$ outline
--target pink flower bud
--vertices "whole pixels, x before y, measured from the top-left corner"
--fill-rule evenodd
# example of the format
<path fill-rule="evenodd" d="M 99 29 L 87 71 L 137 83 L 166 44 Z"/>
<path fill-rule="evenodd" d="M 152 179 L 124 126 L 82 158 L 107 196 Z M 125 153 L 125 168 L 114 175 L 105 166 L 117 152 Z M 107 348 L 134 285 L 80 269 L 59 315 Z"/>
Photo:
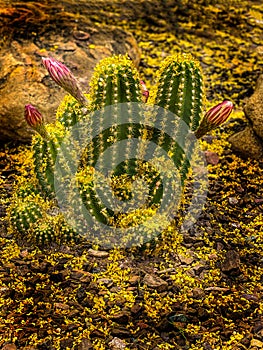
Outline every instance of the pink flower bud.
<path fill-rule="evenodd" d="M 227 120 L 233 109 L 233 104 L 231 101 L 225 100 L 224 101 L 213 107 L 209 110 L 207 111 L 202 120 L 198 129 L 195 134 L 197 138 L 199 138 L 206 134 L 208 132 L 216 128 L 222 124 Z"/>
<path fill-rule="evenodd" d="M 43 56 L 42 61 L 49 74 L 54 81 L 60 86 L 74 97 L 80 104 L 84 105 L 88 103 L 87 99 L 86 98 L 80 88 L 76 79 L 73 74 L 65 65 L 53 58 L 49 57 L 50 58 L 44 58 Z"/>
<path fill-rule="evenodd" d="M 144 98 L 143 99 L 146 104 L 147 101 L 149 96 L 149 92 L 148 89 L 147 89 L 145 84 L 144 81 L 140 80 L 142 94 Z"/>
<path fill-rule="evenodd" d="M 35 107 L 30 104 L 26 104 L 28 105 L 25 105 L 25 119 L 29 126 L 36 130 L 43 138 L 48 138 L 48 134 L 44 124 L 44 120 L 42 115 Z"/>
<path fill-rule="evenodd" d="M 208 122 L 215 127 L 219 126 L 220 125 L 225 122 L 231 113 L 233 109 L 233 103 L 230 101 L 224 100 L 226 101 L 224 101 L 213 107 L 205 114 L 204 118 L 207 119 Z"/>
<path fill-rule="evenodd" d="M 29 126 L 30 126 L 33 128 L 43 124 L 43 117 L 41 113 L 33 106 L 31 104 L 27 104 L 26 106 L 25 104 L 25 119 Z"/>

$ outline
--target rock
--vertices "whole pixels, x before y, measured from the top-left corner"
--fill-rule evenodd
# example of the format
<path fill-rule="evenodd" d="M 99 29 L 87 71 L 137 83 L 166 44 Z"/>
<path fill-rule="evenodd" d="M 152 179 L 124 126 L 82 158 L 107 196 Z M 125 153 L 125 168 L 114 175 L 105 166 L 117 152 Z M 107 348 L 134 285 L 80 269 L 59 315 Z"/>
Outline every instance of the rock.
<path fill-rule="evenodd" d="M 132 285 L 137 285 L 137 284 L 140 280 L 140 276 L 136 275 L 132 275 L 129 279 L 129 283 Z"/>
<path fill-rule="evenodd" d="M 89 255 L 93 256 L 94 257 L 101 258 L 105 258 L 109 256 L 109 253 L 105 251 L 102 251 L 90 249 L 88 251 Z"/>
<path fill-rule="evenodd" d="M 235 271 L 239 271 L 240 263 L 240 258 L 238 252 L 234 251 L 235 250 L 231 250 L 226 253 L 225 259 L 222 264 L 221 269 L 224 273 L 229 273 Z"/>
<path fill-rule="evenodd" d="M 244 111 L 247 118 L 251 123 L 254 131 L 257 136 L 262 140 L 263 140 L 263 73 L 259 78 L 256 84 L 255 90 L 251 97 L 248 100 L 244 108 Z"/>
<path fill-rule="evenodd" d="M 262 159 L 263 153 L 263 147 L 262 143 L 259 138 L 254 132 L 252 128 L 248 125 L 245 129 L 237 133 L 230 136 L 228 140 L 231 144 L 233 151 L 246 158 L 251 157 L 255 159 Z"/>
<path fill-rule="evenodd" d="M 142 306 L 138 304 L 134 304 L 131 308 L 131 313 L 135 315 L 139 313 L 142 309 Z"/>
<path fill-rule="evenodd" d="M 79 345 L 78 343 L 77 350 L 89 350 L 93 349 L 93 345 L 92 344 L 88 338 L 82 338 L 81 342 Z"/>
<path fill-rule="evenodd" d="M 188 256 L 190 257 L 183 255 L 179 254 L 178 256 L 181 263 L 181 264 L 186 265 L 191 265 L 193 263 L 194 259 L 195 258 Z"/>
<path fill-rule="evenodd" d="M 233 135 L 229 138 L 229 142 L 231 143 L 233 150 L 242 156 L 246 157 L 250 157 L 256 159 L 261 159 L 263 155 L 263 74 L 258 79 L 255 90 L 253 94 L 248 100 L 244 108 L 245 115 L 248 121 L 248 126 L 243 130 Z"/>
<path fill-rule="evenodd" d="M 192 297 L 195 299 L 203 299 L 201 298 L 205 297 L 205 293 L 204 290 L 198 287 L 196 287 L 192 289 Z"/>
<path fill-rule="evenodd" d="M 130 331 L 124 327 L 118 326 L 114 326 L 111 332 L 111 334 L 114 336 L 125 338 L 130 337 L 131 335 Z"/>
<path fill-rule="evenodd" d="M 17 348 L 15 344 L 8 344 L 4 345 L 5 346 L 1 349 L 4 350 L 16 350 Z"/>
<path fill-rule="evenodd" d="M 67 304 L 63 303 L 54 303 L 54 306 L 56 309 L 67 310 L 71 307 Z"/>
<path fill-rule="evenodd" d="M 128 54 L 137 66 L 140 60 L 140 51 L 135 39 L 130 33 L 118 28 L 105 26 L 96 30 L 87 28 L 84 30 L 89 37 L 88 42 L 76 36 L 76 31 L 65 38 L 59 34 L 53 33 L 49 38 L 45 37 L 41 37 L 36 43 L 22 39 L 19 42 L 14 39 L 11 44 L 6 47 L 1 48 L 0 61 L 0 87 L 1 93 L 0 102 L 0 118 L 1 122 L 0 135 L 1 141 L 16 140 L 25 142 L 30 140 L 33 132 L 26 124 L 24 120 L 24 105 L 30 103 L 38 108 L 45 118 L 47 122 L 52 122 L 55 117 L 55 112 L 62 99 L 66 94 L 64 90 L 56 85 L 49 76 L 45 68 L 43 67 L 41 57 L 52 56 L 66 64 L 78 79 L 83 91 L 87 92 L 88 88 L 88 84 L 95 66 L 101 59 L 114 54 Z"/>
<path fill-rule="evenodd" d="M 111 350 L 124 350 L 126 346 L 125 342 L 122 340 L 116 337 L 115 337 L 109 342 L 109 346 Z"/>
<path fill-rule="evenodd" d="M 219 162 L 219 157 L 217 153 L 215 152 L 209 151 L 205 151 L 205 157 L 208 164 L 217 165 Z"/>
<path fill-rule="evenodd" d="M 73 347 L 73 339 L 71 338 L 64 338 L 66 339 L 61 339 L 60 342 L 60 348 L 63 349 L 72 349 Z"/>
<path fill-rule="evenodd" d="M 237 197 L 229 197 L 228 200 L 229 204 L 233 205 L 233 206 L 238 204 L 239 201 L 238 201 Z"/>
<path fill-rule="evenodd" d="M 160 277 L 148 274 L 147 273 L 144 277 L 143 281 L 148 287 L 152 288 L 157 289 L 158 292 L 162 292 L 167 290 L 168 286 L 168 283 L 162 279 Z"/>
<path fill-rule="evenodd" d="M 119 311 L 121 312 L 112 315 L 111 317 L 112 321 L 113 321 L 120 324 L 127 324 L 130 318 L 130 314 L 128 312 L 124 311 Z"/>

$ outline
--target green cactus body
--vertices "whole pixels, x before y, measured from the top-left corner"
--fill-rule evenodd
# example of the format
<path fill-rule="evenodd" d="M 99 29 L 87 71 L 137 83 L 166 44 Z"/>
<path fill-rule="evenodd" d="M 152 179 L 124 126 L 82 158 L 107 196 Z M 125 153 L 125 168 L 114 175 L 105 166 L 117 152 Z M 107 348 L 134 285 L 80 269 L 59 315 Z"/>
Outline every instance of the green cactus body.
<path fill-rule="evenodd" d="M 191 55 L 187 54 L 177 54 L 179 55 L 169 57 L 165 60 L 157 74 L 157 82 L 154 91 L 153 96 L 150 101 L 153 104 L 165 108 L 157 118 L 162 118 L 162 125 L 165 130 L 165 124 L 171 124 L 170 115 L 164 112 L 168 110 L 174 114 L 178 119 L 182 121 L 188 126 L 190 130 L 195 131 L 199 126 L 202 115 L 202 106 L 204 98 L 203 93 L 203 81 L 199 63 L 195 61 Z M 190 163 L 189 154 L 193 154 L 194 143 L 185 144 L 185 135 L 179 125 L 177 133 L 174 133 L 172 138 L 165 133 L 153 134 L 154 142 L 156 142 L 168 152 L 170 152 L 172 158 L 178 169 L 180 169 L 182 184 L 183 185 L 189 171 Z M 180 140 L 180 144 L 173 141 Z M 185 129 L 186 133 L 189 130 Z M 186 158 L 186 152 L 188 155 Z"/>
<path fill-rule="evenodd" d="M 177 55 L 166 59 L 157 74 L 156 85 L 149 103 L 144 103 L 138 72 L 127 56 L 115 56 L 102 60 L 95 69 L 90 85 L 91 89 L 87 98 L 89 103 L 84 107 L 71 97 L 67 96 L 58 109 L 56 124 L 47 126 L 48 136 L 45 140 L 39 135 L 34 137 L 32 148 L 35 174 L 42 197 L 53 201 L 56 197 L 54 179 L 58 175 L 70 183 L 70 174 L 74 174 L 78 190 L 71 193 L 69 205 L 79 208 L 78 214 L 71 226 L 58 213 L 59 219 L 54 216 L 47 216 L 45 222 L 36 222 L 42 217 L 39 208 L 32 203 L 22 204 L 20 197 L 18 206 L 13 206 L 11 215 L 13 226 L 22 233 L 29 228 L 33 228 L 40 242 L 59 240 L 59 235 L 74 240 L 77 232 L 72 227 L 81 226 L 81 218 L 85 216 L 85 209 L 89 212 L 92 219 L 105 225 L 120 228 L 130 226 L 136 229 L 137 225 L 154 216 L 165 193 L 159 168 L 152 162 L 144 161 L 144 157 L 151 153 L 151 145 L 148 141 L 158 146 L 166 153 L 180 174 L 183 186 L 190 167 L 191 153 L 194 149 L 194 143 L 186 138 L 188 130 L 195 131 L 198 127 L 201 117 L 203 99 L 202 84 L 202 77 L 199 66 L 190 55 Z M 113 196 L 127 204 L 135 198 L 141 203 L 138 208 L 124 212 L 107 206 L 100 198 L 99 193 L 105 192 L 104 197 L 110 203 L 112 198 L 104 190 L 105 180 L 111 188 Z M 114 165 L 108 180 L 101 172 L 96 170 L 96 165 L 103 153 L 112 147 L 110 159 Z M 146 185 L 149 189 L 145 200 L 140 202 L 142 190 Z M 140 143 L 135 155 L 132 151 L 135 139 L 139 139 Z M 140 122 L 134 122 L 133 116 L 139 112 L 143 116 Z M 84 142 L 87 135 L 93 135 L 82 149 L 80 140 Z M 127 141 L 120 150 L 112 146 L 123 141 Z M 105 125 L 105 119 L 109 113 L 112 119 L 110 125 Z M 63 141 L 74 131 L 75 140 Z M 157 106 L 154 114 L 146 109 L 152 105 Z M 135 194 L 134 186 L 135 182 L 138 187 Z M 89 129 L 83 131 L 81 125 Z M 87 233 L 90 223 L 88 218 Z M 61 157 L 57 163 L 58 153 Z M 169 170 L 164 173 L 170 176 Z M 162 167 L 167 168 L 164 161 Z M 58 174 L 54 175 L 55 167 Z M 175 125 L 171 129 L 168 125 Z M 120 159 L 119 165 L 115 162 Z"/>
<path fill-rule="evenodd" d="M 54 166 L 56 162 L 58 149 L 61 147 L 61 143 L 66 135 L 66 131 L 60 123 L 56 123 L 55 127 L 51 129 L 52 132 L 48 139 L 44 139 L 39 135 L 34 136 L 32 144 L 33 158 L 34 165 L 34 169 L 38 182 L 41 191 L 44 197 L 55 198 L 54 179 Z M 67 168 L 71 165 L 71 156 L 67 149 L 64 152 L 64 161 L 63 166 L 59 168 L 60 176 L 64 176 L 67 172 Z"/>
<path fill-rule="evenodd" d="M 201 119 L 203 96 L 203 82 L 199 64 L 195 61 L 191 55 L 187 54 L 179 54 L 175 56 L 168 57 L 163 63 L 157 74 L 157 82 L 151 102 L 152 103 L 172 112 L 177 117 L 184 121 L 192 131 L 195 131 L 199 125 Z"/>
<path fill-rule="evenodd" d="M 14 225 L 21 234 L 26 234 L 27 232 L 33 224 L 39 220 L 42 216 L 41 208 L 33 201 L 28 197 L 26 197 L 27 201 L 19 199 L 17 201 L 16 205 L 12 207 L 12 214 L 11 219 L 12 225 Z"/>

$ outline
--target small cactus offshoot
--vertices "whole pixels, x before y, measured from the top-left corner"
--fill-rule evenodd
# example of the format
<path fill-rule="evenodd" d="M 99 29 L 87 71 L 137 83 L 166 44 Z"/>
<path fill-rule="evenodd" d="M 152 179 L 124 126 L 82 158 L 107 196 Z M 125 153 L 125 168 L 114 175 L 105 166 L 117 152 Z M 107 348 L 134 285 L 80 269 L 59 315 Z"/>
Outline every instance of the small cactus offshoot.
<path fill-rule="evenodd" d="M 79 231 L 84 232 L 87 239 L 92 239 L 96 236 L 99 244 L 112 246 L 119 243 L 119 238 L 109 236 L 106 227 L 115 228 L 120 235 L 127 229 L 132 229 L 124 240 L 127 244 L 131 231 L 134 236 L 131 241 L 140 245 L 151 239 L 151 231 L 160 228 L 164 217 L 158 212 L 166 198 L 169 205 L 176 200 L 176 185 L 183 188 L 191 166 L 191 159 L 195 149 L 194 139 L 201 136 L 226 120 L 233 107 L 232 102 L 226 101 L 208 111 L 202 121 L 202 115 L 204 96 L 202 75 L 199 63 L 189 54 L 179 54 L 165 59 L 156 76 L 156 84 L 150 94 L 131 60 L 126 56 L 115 56 L 104 59 L 97 65 L 90 83 L 90 91 L 89 95 L 83 93 L 71 71 L 63 64 L 52 58 L 43 58 L 43 63 L 53 80 L 73 97 L 67 96 L 58 108 L 57 117 L 55 124 L 45 125 L 41 114 L 31 105 L 25 106 L 25 118 L 28 124 L 39 133 L 33 136 L 32 147 L 33 166 L 30 180 L 24 179 L 23 187 L 19 185 L 9 212 L 12 227 L 21 235 L 41 243 L 77 239 Z M 106 179 L 104 174 L 96 166 L 101 158 L 113 166 L 110 176 Z M 73 184 L 76 189 L 68 193 L 70 198 L 66 204 L 59 205 L 57 197 Z M 149 156 L 152 143 L 162 151 L 153 157 Z M 173 190 L 166 190 L 164 176 L 168 178 Z M 174 168 L 179 173 L 179 186 L 174 179 Z M 133 121 L 136 113 L 142 117 L 138 122 Z M 103 158 L 103 154 L 109 150 L 111 158 Z M 86 142 L 84 149 L 81 148 L 79 139 Z M 99 223 L 94 229 L 90 225 L 95 221 Z M 73 215 L 67 206 L 74 206 Z M 135 147 L 134 140 L 140 140 L 139 144 Z M 149 188 L 147 194 L 143 194 L 145 187 Z M 106 185 L 111 189 L 110 193 L 105 190 Z M 105 235 L 97 231 L 102 231 L 105 226 Z M 107 110 L 112 118 L 109 122 Z M 119 142 L 120 148 L 114 148 Z M 67 209 L 70 215 L 64 215 Z M 86 217 L 86 226 L 82 223 Z M 149 159 L 142 159 L 146 154 Z M 163 154 L 169 155 L 166 160 Z M 162 165 L 155 164 L 156 160 Z M 119 210 L 120 202 L 123 206 Z M 106 243 L 103 239 L 111 241 Z"/>

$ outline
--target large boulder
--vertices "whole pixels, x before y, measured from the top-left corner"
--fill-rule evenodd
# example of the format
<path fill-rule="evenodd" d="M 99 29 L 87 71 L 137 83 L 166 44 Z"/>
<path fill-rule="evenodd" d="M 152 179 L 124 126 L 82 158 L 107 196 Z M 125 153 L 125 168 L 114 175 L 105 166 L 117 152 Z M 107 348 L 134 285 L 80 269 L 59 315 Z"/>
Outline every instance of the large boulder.
<path fill-rule="evenodd" d="M 262 159 L 263 157 L 263 149 L 262 140 L 257 136 L 252 127 L 246 125 L 245 129 L 239 132 L 232 135 L 229 139 L 230 142 L 232 146 L 233 151 L 246 158 Z"/>
<path fill-rule="evenodd" d="M 256 159 L 263 159 L 263 74 L 258 79 L 255 90 L 253 94 L 248 100 L 244 108 L 244 112 L 248 123 L 244 130 L 232 135 L 229 139 L 230 142 L 234 151 L 245 157 L 248 157 Z"/>
<path fill-rule="evenodd" d="M 130 33 L 118 28 L 106 26 L 101 28 L 86 28 L 85 31 L 73 31 L 70 35 L 65 38 L 58 34 L 54 34 L 46 38 L 42 37 L 42 41 L 22 40 L 13 40 L 12 43 L 2 49 L 0 56 L 0 141 L 18 140 L 24 142 L 29 141 L 33 132 L 26 124 L 24 120 L 24 105 L 30 103 L 37 107 L 44 116 L 48 122 L 54 121 L 55 111 L 66 92 L 56 85 L 51 79 L 42 64 L 41 56 L 51 56 L 61 61 L 67 65 L 78 79 L 84 92 L 88 92 L 88 84 L 93 70 L 97 62 L 103 58 L 115 54 L 128 54 L 137 66 L 140 60 L 140 51 L 135 39 Z"/>
<path fill-rule="evenodd" d="M 248 100 L 244 108 L 244 111 L 247 118 L 251 123 L 254 131 L 259 137 L 262 141 L 263 139 L 263 73 L 259 78 L 256 85 L 255 90 L 253 94 Z"/>

